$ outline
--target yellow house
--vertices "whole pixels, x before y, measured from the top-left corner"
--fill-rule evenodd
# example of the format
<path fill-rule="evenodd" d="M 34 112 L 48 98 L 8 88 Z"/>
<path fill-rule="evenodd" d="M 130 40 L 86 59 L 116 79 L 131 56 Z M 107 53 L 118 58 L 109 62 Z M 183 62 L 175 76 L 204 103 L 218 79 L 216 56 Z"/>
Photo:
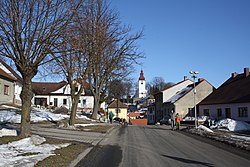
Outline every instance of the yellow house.
<path fill-rule="evenodd" d="M 114 116 L 113 119 L 116 118 L 125 119 L 128 123 L 128 119 L 127 112 L 128 114 L 128 109 L 127 105 L 124 104 L 120 101 L 119 100 L 117 104 L 117 99 L 114 100 L 109 104 L 107 110 L 108 108 L 108 116 L 110 112 L 112 112 Z"/>

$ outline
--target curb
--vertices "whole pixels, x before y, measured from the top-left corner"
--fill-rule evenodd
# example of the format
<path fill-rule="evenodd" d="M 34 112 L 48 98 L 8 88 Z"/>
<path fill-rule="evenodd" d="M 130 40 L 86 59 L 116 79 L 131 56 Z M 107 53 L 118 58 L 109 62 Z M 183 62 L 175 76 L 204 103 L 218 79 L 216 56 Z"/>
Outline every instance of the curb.
<path fill-rule="evenodd" d="M 94 147 L 90 147 L 85 150 L 85 151 L 78 155 L 78 157 L 70 163 L 68 167 L 74 167 L 88 154 L 93 148 Z"/>
<path fill-rule="evenodd" d="M 69 167 L 75 167 L 88 153 L 95 147 L 91 146 L 93 147 L 90 147 L 85 150 L 80 154 L 79 154 L 77 158 L 72 161 L 71 162 L 68 166 Z M 98 145 L 107 135 L 111 133 L 111 131 L 115 129 L 115 127 L 111 127 L 113 128 L 109 129 L 103 137 L 103 138 L 98 141 L 98 142 L 94 144 L 94 146 Z"/>

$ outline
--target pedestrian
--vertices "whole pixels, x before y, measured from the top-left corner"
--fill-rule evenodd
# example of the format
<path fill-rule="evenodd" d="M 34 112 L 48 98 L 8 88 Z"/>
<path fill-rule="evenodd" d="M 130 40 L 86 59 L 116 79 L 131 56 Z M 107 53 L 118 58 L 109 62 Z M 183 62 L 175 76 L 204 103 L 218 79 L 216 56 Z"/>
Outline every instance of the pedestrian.
<path fill-rule="evenodd" d="M 176 130 L 179 130 L 180 126 L 180 117 L 178 113 L 177 113 L 175 118 L 176 126 Z"/>
<path fill-rule="evenodd" d="M 111 125 L 112 123 L 112 122 L 114 115 L 112 111 L 110 111 L 109 114 L 109 118 Z"/>
<path fill-rule="evenodd" d="M 171 119 L 171 129 L 174 130 L 175 128 L 175 124 L 174 111 L 172 110 L 170 115 Z"/>

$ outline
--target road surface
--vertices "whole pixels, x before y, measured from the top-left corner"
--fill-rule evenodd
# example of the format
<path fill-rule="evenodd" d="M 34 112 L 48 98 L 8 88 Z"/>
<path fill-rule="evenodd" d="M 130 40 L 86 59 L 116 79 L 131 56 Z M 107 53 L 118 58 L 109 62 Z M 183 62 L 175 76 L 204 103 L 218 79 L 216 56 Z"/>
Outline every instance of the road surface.
<path fill-rule="evenodd" d="M 116 167 L 120 166 L 121 167 L 184 167 L 188 166 L 201 167 L 245 167 L 250 165 L 250 155 L 237 153 L 236 149 L 223 149 L 218 142 L 213 141 L 209 143 L 201 141 L 176 131 L 171 131 L 168 126 L 129 126 L 119 129 L 115 129 L 111 134 L 107 136 L 83 159 L 77 164 L 77 167 L 83 166 L 102 167 L 100 166 Z"/>

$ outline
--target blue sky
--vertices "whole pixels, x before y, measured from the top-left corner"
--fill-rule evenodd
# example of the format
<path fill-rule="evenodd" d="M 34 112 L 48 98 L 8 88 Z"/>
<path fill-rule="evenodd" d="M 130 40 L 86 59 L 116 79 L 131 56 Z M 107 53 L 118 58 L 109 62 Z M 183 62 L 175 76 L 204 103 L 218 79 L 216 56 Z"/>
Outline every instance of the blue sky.
<path fill-rule="evenodd" d="M 143 51 L 146 57 L 143 61 L 143 65 L 136 67 L 136 71 L 131 75 L 134 79 L 138 80 L 141 67 L 144 70 L 146 81 L 149 82 L 155 77 L 160 77 L 164 78 L 166 82 L 172 82 L 176 83 L 182 80 L 185 75 L 190 78 L 189 71 L 199 71 L 198 77 L 205 79 L 217 88 L 219 86 L 230 77 L 232 72 L 242 73 L 244 67 L 250 67 L 250 0 L 154 0 L 111 0 L 111 6 L 117 10 L 120 14 L 121 21 L 127 25 L 131 25 L 136 32 L 144 28 L 144 33 L 145 37 L 139 42 L 140 50 Z"/>

